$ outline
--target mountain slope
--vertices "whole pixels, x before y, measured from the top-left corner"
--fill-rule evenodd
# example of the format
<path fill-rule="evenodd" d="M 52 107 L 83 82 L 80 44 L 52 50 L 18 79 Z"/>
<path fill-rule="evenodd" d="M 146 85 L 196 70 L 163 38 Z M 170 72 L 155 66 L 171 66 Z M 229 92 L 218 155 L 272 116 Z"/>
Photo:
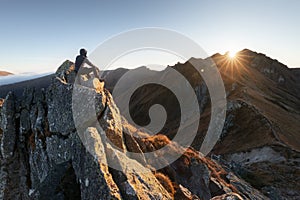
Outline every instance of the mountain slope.
<path fill-rule="evenodd" d="M 271 198 L 278 196 L 282 199 L 298 199 L 300 189 L 298 169 L 300 161 L 300 128 L 299 124 L 300 118 L 300 91 L 299 78 L 296 69 L 290 69 L 283 64 L 260 53 L 246 49 L 239 52 L 233 60 L 227 55 L 215 54 L 211 58 L 216 64 L 220 72 L 225 86 L 227 97 L 227 116 L 220 140 L 211 153 L 222 156 L 223 163 L 234 163 L 229 166 L 239 166 L 234 168 L 240 175 Z M 140 88 L 134 93 L 131 99 L 130 109 L 131 115 L 138 125 L 147 125 L 150 121 L 149 115 L 145 115 L 151 106 L 158 103 L 164 106 L 168 116 L 165 126 L 160 132 L 171 138 L 175 137 L 179 124 L 181 115 L 177 99 L 166 88 L 155 85 L 148 85 Z M 197 95 L 201 113 L 201 118 L 197 136 L 192 144 L 195 149 L 200 149 L 204 137 L 208 129 L 211 114 L 209 92 L 201 76 L 191 63 L 202 63 L 203 59 L 193 59 L 185 63 L 176 65 L 172 67 L 182 74 L 189 82 Z M 154 75 L 163 79 L 168 69 Z M 149 81 L 154 77 L 148 76 Z M 297 178 L 289 177 L 290 175 Z"/>

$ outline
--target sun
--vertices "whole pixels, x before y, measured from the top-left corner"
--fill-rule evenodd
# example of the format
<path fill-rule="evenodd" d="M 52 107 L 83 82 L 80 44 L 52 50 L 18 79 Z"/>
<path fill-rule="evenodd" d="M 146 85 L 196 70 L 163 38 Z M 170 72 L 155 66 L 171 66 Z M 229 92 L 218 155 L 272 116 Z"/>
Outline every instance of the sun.
<path fill-rule="evenodd" d="M 220 71 L 224 72 L 229 77 L 233 80 L 240 77 L 246 70 L 247 72 L 246 63 L 247 65 L 248 56 L 241 51 L 234 51 L 234 49 L 233 49 L 229 51 L 228 51 L 222 56 L 221 56 L 220 60 L 217 60 Z"/>
<path fill-rule="evenodd" d="M 229 51 L 228 54 L 229 58 L 233 59 L 234 58 L 236 57 L 237 51 Z"/>

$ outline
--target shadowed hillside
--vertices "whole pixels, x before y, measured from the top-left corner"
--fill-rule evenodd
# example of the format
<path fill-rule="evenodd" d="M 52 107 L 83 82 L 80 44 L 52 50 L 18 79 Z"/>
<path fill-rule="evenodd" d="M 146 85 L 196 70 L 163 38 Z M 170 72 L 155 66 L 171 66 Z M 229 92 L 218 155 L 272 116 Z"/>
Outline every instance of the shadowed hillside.
<path fill-rule="evenodd" d="M 291 69 L 278 61 L 259 53 L 246 49 L 237 53 L 236 58 L 231 58 L 227 55 L 216 54 L 211 57 L 216 64 L 221 74 L 225 86 L 227 97 L 227 116 L 220 140 L 213 150 L 213 154 L 221 155 L 224 162 L 228 162 L 240 175 L 270 197 L 280 196 L 290 199 L 295 199 L 300 193 L 299 176 L 296 172 L 300 162 L 300 128 L 299 124 L 300 118 L 300 100 L 299 69 Z M 175 137 L 180 119 L 177 100 L 163 87 L 155 85 L 148 85 L 140 88 L 134 93 L 131 99 L 130 109 L 131 115 L 138 124 L 143 125 L 148 124 L 150 119 L 146 114 L 151 106 L 158 103 L 163 105 L 167 112 L 168 116 L 166 123 L 161 132 L 171 138 Z M 194 89 L 200 105 L 201 117 L 197 136 L 193 143 L 193 148 L 200 149 L 204 137 L 208 129 L 211 115 L 209 92 L 203 79 L 191 63 L 201 63 L 203 59 L 194 59 L 182 64 L 177 64 L 172 67 L 182 74 L 189 82 Z M 162 78 L 166 70 L 154 75 Z M 126 85 L 123 92 L 126 93 Z M 148 79 L 153 79 L 150 75 Z M 175 85 L 177 80 L 173 80 Z M 290 175 L 297 178 L 289 177 Z"/>

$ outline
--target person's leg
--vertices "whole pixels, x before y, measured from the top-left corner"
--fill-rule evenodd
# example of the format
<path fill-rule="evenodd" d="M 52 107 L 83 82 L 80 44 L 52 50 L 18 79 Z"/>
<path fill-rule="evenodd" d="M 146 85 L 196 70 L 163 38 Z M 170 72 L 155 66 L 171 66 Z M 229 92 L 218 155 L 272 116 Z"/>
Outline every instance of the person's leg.
<path fill-rule="evenodd" d="M 93 72 L 92 71 L 90 68 L 82 67 L 81 67 L 77 73 L 76 78 L 76 83 L 81 85 L 83 80 L 82 79 L 83 77 L 81 76 L 86 75 L 89 80 L 90 76 L 89 73 Z"/>
<path fill-rule="evenodd" d="M 90 74 L 92 71 L 92 69 L 91 68 L 81 67 L 80 70 L 80 74 L 82 75 L 86 75 L 86 78 L 89 79 L 91 78 Z"/>
<path fill-rule="evenodd" d="M 100 73 L 99 69 L 95 68 L 92 68 L 92 70 L 94 74 L 95 78 L 101 79 L 100 78 Z"/>

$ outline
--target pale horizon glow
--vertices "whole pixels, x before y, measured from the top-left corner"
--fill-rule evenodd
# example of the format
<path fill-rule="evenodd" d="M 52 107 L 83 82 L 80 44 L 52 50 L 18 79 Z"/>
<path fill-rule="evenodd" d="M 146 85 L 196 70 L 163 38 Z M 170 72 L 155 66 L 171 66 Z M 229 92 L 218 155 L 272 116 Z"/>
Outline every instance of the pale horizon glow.
<path fill-rule="evenodd" d="M 163 51 L 147 50 L 143 50 L 141 51 L 133 52 L 120 58 L 110 65 L 109 69 L 124 68 L 132 69 L 144 66 L 152 70 L 160 71 L 169 66 L 167 65 L 172 66 L 179 62 L 182 63 L 187 61 L 177 56 L 168 52 Z"/>
<path fill-rule="evenodd" d="M 196 42 L 210 55 L 217 53 L 223 54 L 229 51 L 239 51 L 246 48 L 266 55 L 290 67 L 300 67 L 299 47 L 300 43 L 300 29 L 299 25 L 300 17 L 299 9 L 300 1 L 294 0 L 281 1 L 275 0 L 271 2 L 258 0 L 250 1 L 238 1 L 234 0 L 222 1 L 193 0 L 186 2 L 178 0 L 152 1 L 144 1 L 132 0 L 128 2 L 120 1 L 99 1 L 95 0 L 89 1 L 60 1 L 56 0 L 48 1 L 29 0 L 25 1 L 18 0 L 14 1 L 5 0 L 1 2 L 0 13 L 1 36 L 0 41 L 1 45 L 0 54 L 0 70 L 8 71 L 14 73 L 34 72 L 38 73 L 53 72 L 66 60 L 74 61 L 79 49 L 84 47 L 91 53 L 101 43 L 111 37 L 122 32 L 138 28 L 149 27 L 165 28 L 176 31 L 190 38 Z M 163 58 L 149 64 L 172 65 L 177 61 L 166 62 Z"/>

